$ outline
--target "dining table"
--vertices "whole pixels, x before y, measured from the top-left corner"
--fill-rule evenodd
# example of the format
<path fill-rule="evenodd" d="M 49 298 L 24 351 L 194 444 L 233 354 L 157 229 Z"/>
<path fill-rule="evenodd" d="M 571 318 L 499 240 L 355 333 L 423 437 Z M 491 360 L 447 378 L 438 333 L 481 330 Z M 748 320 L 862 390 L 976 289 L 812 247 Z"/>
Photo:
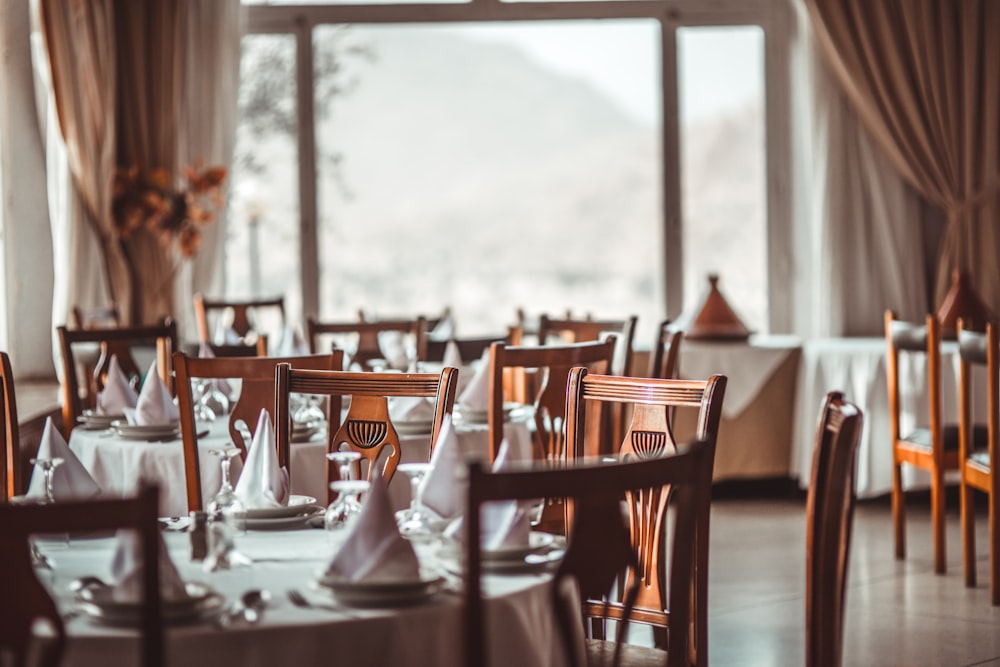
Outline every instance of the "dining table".
<path fill-rule="evenodd" d="M 164 523 L 163 538 L 171 559 L 184 582 L 201 582 L 222 597 L 213 610 L 165 627 L 166 664 L 194 667 L 228 664 L 246 667 L 285 665 L 393 665 L 405 667 L 458 667 L 463 662 L 461 576 L 457 550 L 441 542 L 414 544 L 424 577 L 441 577 L 440 585 L 419 599 L 396 599 L 390 594 L 347 603 L 318 581 L 326 565 L 343 542 L 347 529 L 249 530 L 235 537 L 235 547 L 253 561 L 249 568 L 211 571 L 191 557 L 191 540 L 181 521 Z M 124 627 L 80 605 L 69 584 L 83 576 L 96 576 L 111 583 L 111 565 L 116 543 L 115 537 L 72 538 L 68 546 L 64 536 L 35 542 L 53 565 L 53 570 L 39 570 L 40 578 L 55 596 L 66 622 L 67 648 L 63 665 L 69 667 L 105 664 L 134 664 L 139 657 L 139 633 L 134 627 Z M 558 644 L 554 618 L 550 611 L 552 562 L 486 573 L 483 580 L 489 665 L 557 666 L 567 663 Z M 256 619 L 233 613 L 244 592 L 253 590 L 267 591 L 268 600 Z M 227 623 L 217 622 L 221 618 L 233 618 Z"/>
<path fill-rule="evenodd" d="M 101 488 L 102 494 L 121 498 L 135 493 L 141 480 L 156 482 L 161 486 L 160 514 L 167 517 L 188 516 L 183 448 L 180 435 L 145 438 L 124 437 L 113 428 L 89 429 L 79 426 L 71 432 L 68 445 Z M 325 425 L 302 441 L 293 441 L 290 448 L 290 490 L 292 494 L 312 498 L 323 505 L 327 502 L 327 440 Z M 220 461 L 211 451 L 233 446 L 226 416 L 210 422 L 199 422 L 198 449 L 203 500 L 207 504 L 219 490 L 222 480 Z M 468 458 L 484 458 L 489 450 L 488 426 L 484 423 L 461 419 L 457 414 L 454 425 L 460 450 Z M 401 462 L 428 462 L 431 451 L 431 432 L 417 433 L 399 432 Z M 504 424 L 504 435 L 519 451 L 530 451 L 529 411 L 523 410 Z M 409 505 L 411 497 L 410 481 L 405 474 L 396 473 L 389 483 L 390 498 L 395 509 L 403 509 Z M 242 466 L 240 457 L 232 459 L 230 471 L 231 483 L 236 486 Z"/>

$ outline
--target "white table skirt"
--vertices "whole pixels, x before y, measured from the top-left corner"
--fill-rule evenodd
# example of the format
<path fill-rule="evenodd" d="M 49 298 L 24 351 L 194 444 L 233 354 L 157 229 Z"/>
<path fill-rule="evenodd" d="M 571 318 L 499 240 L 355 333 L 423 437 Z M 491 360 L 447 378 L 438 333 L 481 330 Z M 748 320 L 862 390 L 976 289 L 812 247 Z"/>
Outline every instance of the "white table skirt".
<path fill-rule="evenodd" d="M 886 369 L 887 344 L 884 338 L 840 338 L 808 341 L 804 343 L 798 384 L 799 398 L 796 409 L 794 439 L 790 469 L 798 476 L 800 487 L 807 488 L 810 480 L 815 432 L 823 399 L 830 390 L 842 390 L 846 399 L 858 405 L 864 414 L 863 430 L 858 452 L 857 491 L 859 497 L 870 497 L 890 493 L 892 486 L 891 416 L 889 409 Z M 926 387 L 926 359 L 920 355 L 901 354 L 899 369 L 901 389 L 901 407 L 900 426 L 902 433 L 928 424 L 929 397 Z M 957 343 L 947 341 L 942 343 L 941 360 L 942 417 L 945 423 L 956 423 L 958 418 L 958 393 L 959 359 Z M 929 475 L 915 468 L 903 465 L 903 481 L 905 489 L 922 488 L 929 486 Z M 978 393 L 985 384 L 985 376 L 977 374 L 974 378 L 974 391 Z M 974 418 L 986 417 L 984 409 L 974 409 Z"/>
<path fill-rule="evenodd" d="M 395 609 L 302 609 L 292 606 L 284 593 L 292 587 L 331 604 L 335 600 L 312 583 L 334 550 L 327 533 L 310 529 L 285 532 L 250 532 L 237 538 L 237 547 L 257 561 L 249 571 L 207 573 L 188 559 L 187 534 L 165 533 L 169 551 L 183 578 L 208 582 L 232 600 L 247 588 L 267 588 L 273 597 L 259 624 L 251 627 L 240 620 L 221 632 L 209 624 L 170 627 L 166 633 L 167 664 L 192 667 L 224 665 L 257 666 L 350 664 L 354 667 L 382 665 L 444 667 L 461 666 L 461 597 L 451 592 L 440 593 L 425 604 Z M 497 666 L 556 666 L 565 664 L 550 610 L 550 577 L 545 573 L 485 577 L 490 664 Z M 68 645 L 64 663 L 65 667 L 138 663 L 138 635 L 132 630 L 101 627 L 80 616 L 67 623 Z M 42 549 L 57 563 L 53 588 L 64 592 L 63 605 L 69 605 L 64 589 L 69 581 L 84 574 L 109 578 L 113 539 L 74 540 L 69 548 L 56 549 L 42 541 Z M 425 564 L 434 560 L 433 554 L 421 549 L 419 555 Z"/>
<path fill-rule="evenodd" d="M 160 506 L 162 516 L 187 516 L 187 505 L 182 442 L 179 438 L 170 442 L 153 442 L 125 440 L 107 431 L 91 431 L 76 427 L 71 434 L 69 446 L 100 486 L 104 494 L 121 497 L 135 493 L 140 478 L 158 482 L 163 490 Z M 324 432 L 308 443 L 292 443 L 290 457 L 291 493 L 314 497 L 322 504 L 326 504 L 327 486 Z M 227 420 L 218 420 L 211 425 L 210 435 L 199 439 L 199 457 L 203 499 L 206 504 L 221 486 L 220 463 L 209 450 L 230 444 Z M 488 447 L 488 434 L 486 425 L 461 425 L 455 427 L 460 447 L 469 456 L 484 456 Z M 400 435 L 401 457 L 402 462 L 428 461 L 431 443 L 429 435 Z M 399 472 L 390 482 L 389 490 L 395 509 L 402 509 L 410 503 L 410 488 L 407 476 Z M 505 434 L 513 447 L 530 449 L 530 435 L 526 422 L 516 421 L 505 424 Z M 233 485 L 237 482 L 242 465 L 238 457 L 232 463 L 231 474 Z"/>

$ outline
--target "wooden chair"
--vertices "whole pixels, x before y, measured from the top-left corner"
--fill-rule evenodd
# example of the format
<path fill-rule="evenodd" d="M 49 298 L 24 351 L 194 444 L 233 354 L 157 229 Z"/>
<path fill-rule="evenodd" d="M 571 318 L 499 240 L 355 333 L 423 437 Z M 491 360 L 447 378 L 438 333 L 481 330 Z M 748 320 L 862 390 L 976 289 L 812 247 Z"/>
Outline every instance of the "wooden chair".
<path fill-rule="evenodd" d="M 244 435 L 255 427 L 261 409 L 273 410 L 275 397 L 275 372 L 279 362 L 291 363 L 294 367 L 328 371 L 343 368 L 343 352 L 338 350 L 329 354 L 289 358 L 257 357 L 232 357 L 200 358 L 190 357 L 179 352 L 174 354 L 173 360 L 176 376 L 177 394 L 184 453 L 188 510 L 201 510 L 203 506 L 203 493 L 201 487 L 200 464 L 194 408 L 195 399 L 191 379 L 239 379 L 241 383 L 240 394 L 229 414 L 229 429 L 231 440 L 241 451 L 241 457 L 245 459 L 250 442 L 246 441 Z M 279 465 L 290 467 L 289 450 L 278 447 Z"/>
<path fill-rule="evenodd" d="M 200 294 L 194 294 L 193 301 L 199 338 L 200 342 L 212 342 L 209 321 L 213 314 L 221 316 L 229 312 L 232 319 L 229 327 L 240 339 L 252 344 L 263 332 L 258 330 L 256 321 L 261 311 L 275 311 L 280 317 L 280 325 L 284 325 L 286 316 L 283 297 L 249 300 L 210 299 Z"/>
<path fill-rule="evenodd" d="M 3 394 L 3 408 L 0 414 L 3 419 L 3 425 L 2 432 L 4 440 L 3 455 L 0 459 L 0 482 L 3 486 L 0 498 L 8 499 L 26 491 L 26 483 L 23 477 L 19 444 L 20 440 L 13 373 L 8 354 L 0 351 L 0 384 Z"/>
<path fill-rule="evenodd" d="M 710 478 L 727 382 L 726 376 L 714 375 L 706 380 L 684 380 L 637 378 L 589 374 L 586 368 L 574 368 L 569 377 L 566 414 L 566 437 L 572 457 L 588 455 L 588 431 L 603 436 L 607 433 L 588 419 L 588 413 L 608 414 L 600 409 L 609 402 L 631 407 L 631 418 L 622 439 L 599 448 L 602 454 L 612 453 L 622 460 L 645 459 L 676 453 L 678 447 L 668 416 L 671 409 L 698 409 L 698 426 L 695 438 L 705 443 L 705 452 Z M 667 628 L 672 628 L 662 572 L 664 570 L 661 528 L 667 499 L 654 493 L 628 504 L 632 542 L 638 552 L 639 568 L 634 572 L 638 593 L 635 603 L 635 619 L 659 629 L 656 633 L 659 643 L 664 641 Z M 700 514 L 695 517 L 696 531 L 692 650 L 695 664 L 707 665 L 709 522 L 710 480 L 703 489 L 706 496 L 699 501 Z M 605 619 L 618 619 L 622 611 L 621 607 L 590 604 L 590 616 Z"/>
<path fill-rule="evenodd" d="M 861 435 L 863 415 L 856 406 L 844 400 L 840 391 L 827 394 L 821 413 L 816 435 L 811 478 L 807 499 L 806 586 L 806 666 L 811 667 L 841 667 L 844 605 L 849 559 L 855 496 L 856 454 Z"/>
<path fill-rule="evenodd" d="M 417 361 L 439 362 L 443 361 L 445 352 L 449 343 L 453 342 L 457 347 L 463 363 L 468 364 L 482 357 L 484 353 L 495 342 L 510 344 L 510 334 L 493 336 L 468 338 L 453 338 L 445 340 L 432 340 L 427 337 L 426 327 L 418 338 L 417 351 Z"/>
<path fill-rule="evenodd" d="M 265 334 L 260 334 L 253 343 L 245 344 L 222 344 L 206 343 L 215 357 L 225 358 L 238 357 L 264 357 L 268 356 L 268 336 Z"/>
<path fill-rule="evenodd" d="M 510 401 L 534 406 L 533 431 L 534 458 L 538 460 L 563 461 L 568 455 L 565 436 L 566 414 L 566 395 L 571 368 L 583 366 L 600 373 L 608 372 L 614 355 L 615 341 L 613 337 L 606 340 L 559 345 L 531 346 L 524 347 L 493 343 L 490 354 L 488 427 L 490 446 L 490 462 L 497 456 L 503 437 L 504 412 L 503 404 Z M 527 371 L 535 371 L 538 382 L 527 383 L 523 377 Z"/>
<path fill-rule="evenodd" d="M 658 326 L 654 345 L 651 351 L 649 369 L 647 375 L 651 378 L 673 379 L 679 377 L 679 353 L 683 338 L 683 331 L 673 328 L 670 320 L 664 320 Z"/>
<path fill-rule="evenodd" d="M 608 319 L 604 320 L 563 318 L 553 318 L 544 314 L 540 317 L 538 331 L 539 343 L 544 345 L 556 342 L 570 343 L 601 340 L 607 334 L 615 334 L 617 342 L 614 359 L 610 374 L 623 376 L 631 374 L 634 335 L 637 317 L 633 316 L 618 320 Z"/>
<path fill-rule="evenodd" d="M 697 517 L 706 512 L 711 482 L 710 445 L 694 443 L 682 453 L 597 465 L 578 465 L 544 470 L 487 472 L 481 463 L 472 463 L 468 469 L 466 535 L 479 535 L 481 506 L 487 502 L 510 499 L 526 500 L 552 493 L 572 499 L 573 515 L 566 553 L 554 576 L 552 606 L 559 640 L 571 665 L 597 665 L 620 664 L 677 667 L 705 663 L 691 659 L 690 641 L 691 611 L 691 583 L 695 567 L 694 546 Z M 633 507 L 652 495 L 674 507 L 669 517 L 671 539 L 668 599 L 670 634 L 669 652 L 623 643 L 629 619 L 644 623 L 643 612 L 632 604 L 639 599 L 639 578 L 629 575 L 619 608 L 622 619 L 616 642 L 589 640 L 582 642 L 581 614 L 575 607 L 574 581 L 583 600 L 605 599 L 621 573 L 641 570 L 641 557 L 620 507 L 624 499 Z M 471 666 L 488 665 L 487 611 L 482 598 L 482 560 L 479 539 L 465 540 L 464 638 L 465 664 Z"/>
<path fill-rule="evenodd" d="M 383 317 L 373 316 L 365 313 L 364 309 L 358 309 L 358 322 L 374 323 L 381 322 L 391 322 L 422 319 L 426 326 L 426 330 L 430 332 L 442 322 L 452 316 L 452 312 L 450 307 L 445 307 L 440 314 L 431 316 L 421 315 L 410 317 L 393 316 L 389 317 Z"/>
<path fill-rule="evenodd" d="M 160 325 L 98 329 L 70 330 L 63 326 L 57 327 L 61 350 L 63 374 L 62 380 L 63 410 L 65 433 L 68 438 L 84 408 L 94 408 L 97 394 L 102 390 L 112 354 L 116 356 L 123 371 L 129 377 L 138 378 L 147 370 L 137 365 L 133 351 L 141 347 L 155 349 L 158 371 L 168 388 L 174 386 L 170 358 L 173 351 L 178 349 L 178 337 L 176 323 L 169 321 Z M 83 386 L 86 391 L 81 395 L 81 380 L 78 376 L 75 347 L 94 344 L 100 345 L 100 356 L 94 367 L 92 376 L 87 378 Z"/>
<path fill-rule="evenodd" d="M 75 305 L 72 309 L 75 327 L 79 329 L 108 328 L 116 328 L 122 326 L 122 319 L 120 310 L 116 304 L 110 304 L 110 305 L 92 308 L 84 308 Z"/>
<path fill-rule="evenodd" d="M 141 665 L 156 667 L 164 663 L 164 645 L 159 573 L 158 493 L 156 488 L 143 488 L 136 498 L 48 504 L 0 504 L 0 586 L 4 592 L 5 603 L 0 610 L 0 648 L 12 653 L 12 665 L 28 664 L 28 656 L 37 652 L 40 659 L 35 664 L 53 667 L 61 662 L 66 646 L 66 631 L 56 603 L 38 579 L 32 561 L 31 536 L 35 534 L 56 534 L 74 531 L 104 531 L 131 527 L 139 532 L 145 566 L 143 574 L 143 603 L 139 625 L 141 636 Z M 53 629 L 54 637 L 38 645 L 37 651 L 32 651 L 33 625 L 37 619 L 46 619 Z"/>
<path fill-rule="evenodd" d="M 332 404 L 339 405 L 339 396 L 351 396 L 350 407 L 343 421 L 331 414 L 329 451 L 341 450 L 343 446 L 360 453 L 367 464 L 367 476 L 370 480 L 378 461 L 382 461 L 382 475 L 388 484 L 401 458 L 401 448 L 398 435 L 389 416 L 387 397 L 400 396 L 421 396 L 435 399 L 435 412 L 432 425 L 431 444 L 436 443 L 444 417 L 452 413 L 456 388 L 456 369 L 446 368 L 439 374 L 417 374 L 300 370 L 287 363 L 277 365 L 275 384 L 275 416 L 277 447 L 287 459 L 291 430 L 291 417 L 288 398 L 291 392 L 338 397 Z M 328 481 L 337 480 L 337 467 L 328 461 Z M 360 474 L 362 470 L 359 461 L 356 471 Z"/>
<path fill-rule="evenodd" d="M 959 320 L 957 333 L 960 355 L 959 399 L 960 403 L 960 447 L 959 452 L 961 488 L 961 519 L 963 547 L 963 566 L 966 587 L 974 587 L 977 582 L 976 564 L 974 491 L 978 490 L 987 494 L 988 500 L 990 596 L 992 605 L 1000 605 L 1000 503 L 1000 477 L 991 465 L 1000 455 L 1000 347 L 1000 334 L 996 325 L 987 323 L 985 334 L 965 330 L 963 321 Z M 985 400 L 989 412 L 985 433 L 982 427 L 973 423 L 972 412 L 972 373 L 975 366 L 985 367 L 987 378 L 987 388 Z"/>
<path fill-rule="evenodd" d="M 940 575 L 946 572 L 944 476 L 947 470 L 958 470 L 959 440 L 958 424 L 943 424 L 941 400 L 940 326 L 936 317 L 929 313 L 923 325 L 897 320 L 892 310 L 885 313 L 885 332 L 888 349 L 886 362 L 893 456 L 892 509 L 894 525 L 895 554 L 897 559 L 905 559 L 906 549 L 905 526 L 905 500 L 902 482 L 902 464 L 912 465 L 930 472 L 934 571 Z M 900 416 L 902 411 L 899 367 L 901 354 L 921 355 L 926 363 L 926 389 L 929 396 L 929 425 L 919 427 L 908 433 L 901 433 Z"/>
<path fill-rule="evenodd" d="M 358 362 L 362 369 L 368 370 L 371 360 L 385 358 L 378 344 L 379 333 L 396 331 L 406 335 L 419 336 L 419 332 L 427 326 L 422 319 L 383 320 L 375 322 L 321 322 L 311 317 L 307 319 L 307 329 L 306 333 L 310 351 L 315 354 L 319 349 L 319 338 L 324 337 L 331 338 L 334 346 L 348 351 L 349 362 Z"/>

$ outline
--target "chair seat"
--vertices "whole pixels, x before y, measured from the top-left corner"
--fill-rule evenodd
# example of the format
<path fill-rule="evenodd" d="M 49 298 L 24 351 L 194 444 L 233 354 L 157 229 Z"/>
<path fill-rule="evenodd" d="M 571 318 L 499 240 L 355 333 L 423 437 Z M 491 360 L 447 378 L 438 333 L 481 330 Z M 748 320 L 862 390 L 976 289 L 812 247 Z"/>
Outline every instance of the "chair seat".
<path fill-rule="evenodd" d="M 621 657 L 620 664 L 629 667 L 662 667 L 667 664 L 667 653 L 660 649 L 630 644 L 621 644 Z M 612 665 L 615 651 L 616 643 L 602 640 L 586 639 L 587 666 L 591 667 L 606 667 Z"/>
<path fill-rule="evenodd" d="M 932 442 L 930 430 L 926 428 L 918 428 L 906 435 L 903 439 L 912 446 L 930 451 Z M 943 438 L 945 451 L 957 451 L 959 447 L 959 427 L 956 423 L 943 426 Z M 988 441 L 988 432 L 985 424 L 976 424 L 973 428 L 973 449 L 986 448 Z"/>

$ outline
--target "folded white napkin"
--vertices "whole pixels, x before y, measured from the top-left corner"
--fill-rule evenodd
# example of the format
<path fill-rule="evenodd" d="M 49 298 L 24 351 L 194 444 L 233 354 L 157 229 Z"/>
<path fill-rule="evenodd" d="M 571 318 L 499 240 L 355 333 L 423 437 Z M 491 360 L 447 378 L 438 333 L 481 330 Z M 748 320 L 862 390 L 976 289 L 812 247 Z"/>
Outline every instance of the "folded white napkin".
<path fill-rule="evenodd" d="M 220 319 L 217 323 L 214 339 L 215 344 L 220 345 L 237 345 L 243 342 L 241 338 L 232 327 L 225 323 L 224 319 Z"/>
<path fill-rule="evenodd" d="M 428 398 L 417 396 L 403 396 L 399 397 L 392 397 L 389 402 L 389 414 L 392 421 L 398 421 L 402 422 L 411 421 L 423 421 L 432 420 L 434 416 L 434 405 Z"/>
<path fill-rule="evenodd" d="M 102 490 L 76 455 L 69 448 L 65 440 L 48 417 L 46 421 L 36 456 L 41 459 L 63 458 L 63 463 L 54 469 L 52 476 L 53 496 L 56 500 L 89 499 L 99 494 Z M 26 497 L 42 499 L 46 498 L 44 476 L 41 467 L 36 464 L 32 472 Z"/>
<path fill-rule="evenodd" d="M 381 331 L 378 335 L 378 343 L 380 351 L 391 368 L 403 370 L 407 369 L 409 362 L 409 358 L 406 350 L 403 332 L 399 331 Z"/>
<path fill-rule="evenodd" d="M 234 493 L 247 509 L 261 509 L 287 506 L 289 497 L 289 482 L 287 469 L 279 467 L 278 463 L 274 429 L 267 409 L 261 409 L 256 429 Z"/>
<path fill-rule="evenodd" d="M 272 356 L 284 357 L 303 356 L 309 354 L 309 348 L 299 328 L 290 324 L 283 329 L 281 337 L 275 350 Z"/>
<path fill-rule="evenodd" d="M 481 411 L 489 409 L 489 366 L 490 354 L 488 348 L 474 366 L 474 374 L 458 398 L 458 403 L 463 409 Z"/>
<path fill-rule="evenodd" d="M 137 392 L 130 384 L 120 365 L 117 355 L 113 354 L 110 359 L 103 390 L 97 396 L 97 412 L 106 415 L 119 415 L 124 414 L 124 408 L 135 408 L 138 398 Z"/>
<path fill-rule="evenodd" d="M 449 340 L 446 344 L 442 360 L 443 367 L 451 367 L 461 369 L 463 365 L 463 362 L 460 351 L 457 344 L 454 340 Z"/>
<path fill-rule="evenodd" d="M 127 409 L 123 410 L 129 424 L 142 426 L 165 425 L 178 423 L 179 417 L 179 412 L 165 384 L 158 374 L 156 361 L 154 359 L 147 373 L 134 410 Z"/>
<path fill-rule="evenodd" d="M 410 581 L 418 579 L 420 575 L 419 561 L 410 542 L 400 535 L 385 482 L 378 471 L 373 477 L 370 488 L 361 511 L 337 553 L 326 569 L 326 576 L 337 576 L 354 581 Z"/>
<path fill-rule="evenodd" d="M 450 314 L 442 318 L 428 334 L 428 339 L 436 341 L 448 340 L 454 336 L 455 327 L 454 322 Z"/>
<path fill-rule="evenodd" d="M 130 530 L 120 530 L 117 534 L 117 543 L 112 562 L 111 571 L 113 589 L 112 596 L 116 602 L 137 602 L 141 600 L 143 587 L 143 557 L 140 538 L 137 532 Z M 170 558 L 161 535 L 159 538 L 159 568 L 161 597 L 168 601 L 182 600 L 188 597 L 183 580 Z"/>
<path fill-rule="evenodd" d="M 423 505 L 443 519 L 449 519 L 458 515 L 461 509 L 461 492 L 457 478 L 458 470 L 463 461 L 450 415 L 446 414 L 430 462 L 430 468 L 422 480 L 418 491 Z"/>
<path fill-rule="evenodd" d="M 227 380 L 223 378 L 220 378 L 212 380 L 211 384 L 228 398 L 233 395 L 232 388 Z M 215 358 L 215 355 L 209 344 L 202 342 L 199 346 L 199 358 Z"/>

